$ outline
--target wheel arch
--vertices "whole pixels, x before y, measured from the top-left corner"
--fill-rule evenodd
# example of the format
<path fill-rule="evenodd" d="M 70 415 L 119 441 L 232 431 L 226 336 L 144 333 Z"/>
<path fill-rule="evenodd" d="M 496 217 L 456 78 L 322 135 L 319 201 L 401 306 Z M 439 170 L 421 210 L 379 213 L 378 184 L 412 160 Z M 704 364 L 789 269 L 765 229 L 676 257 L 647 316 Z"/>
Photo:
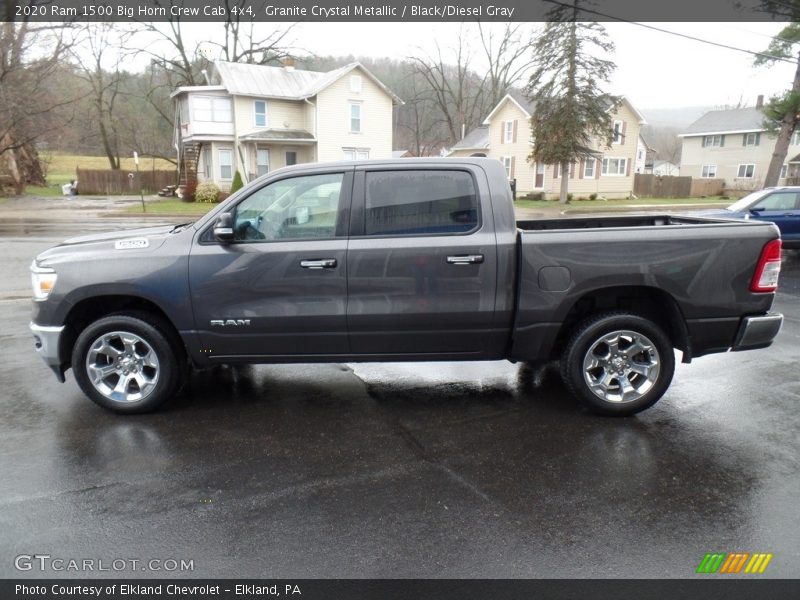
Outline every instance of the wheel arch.
<path fill-rule="evenodd" d="M 89 324 L 101 318 L 115 314 L 143 312 L 152 315 L 169 327 L 167 333 L 184 353 L 188 354 L 184 343 L 177 329 L 164 310 L 153 301 L 140 296 L 121 294 L 109 294 L 84 298 L 71 307 L 64 320 L 65 328 L 59 343 L 59 358 L 62 364 L 69 364 L 72 351 L 79 335 Z"/>
<path fill-rule="evenodd" d="M 672 295 L 661 289 L 648 286 L 612 286 L 587 292 L 575 301 L 566 313 L 552 347 L 551 358 L 558 358 L 576 327 L 583 321 L 593 315 L 609 311 L 622 310 L 651 320 L 660 326 L 667 335 L 673 346 L 682 352 L 682 362 L 687 363 L 692 359 L 691 342 L 684 316 L 679 304 Z"/>

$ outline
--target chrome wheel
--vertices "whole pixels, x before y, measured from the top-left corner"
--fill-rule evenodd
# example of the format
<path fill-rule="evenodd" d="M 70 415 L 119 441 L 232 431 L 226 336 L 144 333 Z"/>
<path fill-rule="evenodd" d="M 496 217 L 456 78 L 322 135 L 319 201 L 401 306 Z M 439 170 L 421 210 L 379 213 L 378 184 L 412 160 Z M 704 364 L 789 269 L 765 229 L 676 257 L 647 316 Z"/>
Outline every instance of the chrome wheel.
<path fill-rule="evenodd" d="M 618 403 L 626 403 L 636 401 L 646 394 L 656 384 L 660 371 L 660 357 L 655 345 L 649 338 L 635 331 L 629 330 L 617 330 L 603 335 L 591 344 L 583 359 L 583 373 L 584 379 L 592 393 L 603 400 Z"/>
<path fill-rule="evenodd" d="M 86 356 L 86 372 L 91 383 L 98 392 L 112 401 L 123 403 L 137 402 L 145 398 L 155 389 L 160 373 L 158 358 L 152 346 L 139 335 L 123 331 L 113 331 L 101 335 L 90 346 Z"/>

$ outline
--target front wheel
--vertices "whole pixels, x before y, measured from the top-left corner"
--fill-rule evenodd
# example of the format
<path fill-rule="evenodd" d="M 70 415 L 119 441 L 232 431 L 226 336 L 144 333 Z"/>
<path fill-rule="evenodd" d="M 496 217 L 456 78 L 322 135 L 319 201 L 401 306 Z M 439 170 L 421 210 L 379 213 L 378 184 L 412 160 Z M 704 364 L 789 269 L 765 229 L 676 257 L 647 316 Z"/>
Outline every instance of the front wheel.
<path fill-rule="evenodd" d="M 658 401 L 670 385 L 674 371 L 674 353 L 669 338 L 657 324 L 641 316 L 624 313 L 608 313 L 588 319 L 579 325 L 567 345 L 561 361 L 561 373 L 565 384 L 571 393 L 590 409 L 601 414 L 620 416 L 632 415 L 648 408 Z"/>
<path fill-rule="evenodd" d="M 139 413 L 151 411 L 170 399 L 179 388 L 182 373 L 174 344 L 161 332 L 168 330 L 163 324 L 148 315 L 114 315 L 100 319 L 89 325 L 79 336 L 73 349 L 72 366 L 77 383 L 88 397 L 100 406 L 122 413 Z"/>

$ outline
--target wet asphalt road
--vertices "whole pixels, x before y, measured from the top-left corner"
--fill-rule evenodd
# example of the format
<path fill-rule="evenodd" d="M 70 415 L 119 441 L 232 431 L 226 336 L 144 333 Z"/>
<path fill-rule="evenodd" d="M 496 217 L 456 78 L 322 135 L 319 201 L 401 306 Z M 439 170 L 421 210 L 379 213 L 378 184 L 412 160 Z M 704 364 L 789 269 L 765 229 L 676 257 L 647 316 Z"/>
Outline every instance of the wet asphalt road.
<path fill-rule="evenodd" d="M 781 289 L 774 307 L 787 315 L 783 332 L 771 349 L 705 357 L 678 367 L 673 385 L 658 405 L 633 419 L 600 418 L 579 410 L 551 371 L 537 378 L 529 369 L 507 363 L 310 365 L 222 368 L 194 375 L 186 393 L 162 413 L 124 418 L 102 410 L 82 396 L 70 373 L 61 385 L 34 353 L 27 327 L 29 312 L 27 266 L 35 253 L 80 230 L 117 228 L 122 222 L 0 223 L 0 247 L 5 265 L 0 287 L 2 357 L 0 374 L 0 577 L 79 576 L 70 572 L 17 572 L 13 563 L 16 555 L 39 553 L 67 559 L 193 559 L 195 577 L 691 577 L 706 551 L 773 552 L 766 577 L 800 577 L 800 252 L 786 253 Z M 127 570 L 112 575 L 151 577 L 169 574 Z"/>

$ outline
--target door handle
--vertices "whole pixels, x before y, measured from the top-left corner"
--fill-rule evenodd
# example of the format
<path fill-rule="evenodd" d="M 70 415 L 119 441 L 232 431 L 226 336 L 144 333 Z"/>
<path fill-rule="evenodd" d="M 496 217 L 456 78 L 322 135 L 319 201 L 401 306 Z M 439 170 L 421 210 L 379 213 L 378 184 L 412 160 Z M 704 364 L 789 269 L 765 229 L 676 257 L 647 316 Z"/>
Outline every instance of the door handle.
<path fill-rule="evenodd" d="M 483 263 L 484 257 L 481 253 L 476 255 L 469 255 L 447 256 L 447 263 L 456 265 L 477 264 Z"/>
<path fill-rule="evenodd" d="M 328 259 L 301 260 L 299 265 L 303 268 L 312 269 L 329 269 L 337 267 L 337 260 L 332 258 Z"/>

